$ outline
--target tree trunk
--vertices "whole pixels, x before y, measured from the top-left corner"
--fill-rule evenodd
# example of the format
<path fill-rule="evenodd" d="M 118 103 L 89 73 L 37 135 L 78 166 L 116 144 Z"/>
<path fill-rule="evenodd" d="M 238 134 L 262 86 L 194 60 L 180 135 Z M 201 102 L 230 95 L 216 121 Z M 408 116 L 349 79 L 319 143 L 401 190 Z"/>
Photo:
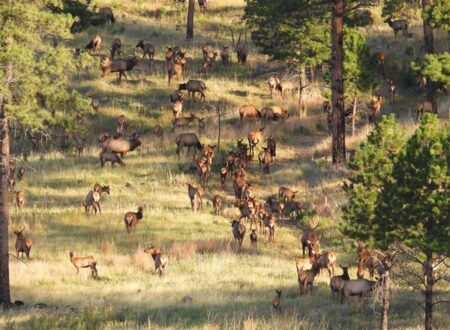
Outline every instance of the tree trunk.
<path fill-rule="evenodd" d="M 189 40 L 194 38 L 194 16 L 195 4 L 195 0 L 189 0 L 188 8 L 187 23 L 186 36 L 186 40 Z"/>
<path fill-rule="evenodd" d="M 344 96 L 343 73 L 343 29 L 344 1 L 342 0 L 332 0 L 331 7 L 332 14 L 331 25 L 332 44 L 331 53 L 331 78 L 332 100 L 332 115 L 333 119 L 332 132 L 332 160 L 333 164 L 338 164 L 345 163 L 346 158 L 345 135 L 345 113 Z"/>
<path fill-rule="evenodd" d="M 304 100 L 304 94 L 303 92 L 306 85 L 306 77 L 305 66 L 306 65 L 302 64 L 300 69 L 300 73 L 299 100 L 298 99 L 299 105 L 299 115 L 301 118 L 306 117 L 306 108 Z"/>
<path fill-rule="evenodd" d="M 389 270 L 386 270 L 383 276 L 382 293 L 382 305 L 381 320 L 380 329 L 383 330 L 387 330 L 388 328 L 388 312 L 390 301 L 390 277 Z"/>
<path fill-rule="evenodd" d="M 432 318 L 433 300 L 433 287 L 434 283 L 433 274 L 433 267 L 432 252 L 427 250 L 426 255 L 427 259 L 426 260 L 426 272 L 425 295 L 425 330 L 432 330 L 433 328 Z"/>
<path fill-rule="evenodd" d="M 1 104 L 0 119 L 1 123 L 0 140 L 1 155 L 0 164 L 0 306 L 9 306 L 11 303 L 9 273 L 9 257 L 8 234 L 8 196 L 7 181 L 9 174 L 9 132 L 8 121 L 5 115 L 5 100 L 0 100 L 4 104 Z"/>
<path fill-rule="evenodd" d="M 424 46 L 425 54 L 434 54 L 434 41 L 433 28 L 428 22 L 424 20 L 423 22 L 424 40 Z M 428 101 L 432 103 L 434 113 L 438 113 L 437 112 L 436 86 L 432 81 L 428 79 L 426 89 L 426 96 Z M 433 4 L 433 0 L 422 0 L 422 9 L 425 10 L 425 7 L 429 6 Z"/>

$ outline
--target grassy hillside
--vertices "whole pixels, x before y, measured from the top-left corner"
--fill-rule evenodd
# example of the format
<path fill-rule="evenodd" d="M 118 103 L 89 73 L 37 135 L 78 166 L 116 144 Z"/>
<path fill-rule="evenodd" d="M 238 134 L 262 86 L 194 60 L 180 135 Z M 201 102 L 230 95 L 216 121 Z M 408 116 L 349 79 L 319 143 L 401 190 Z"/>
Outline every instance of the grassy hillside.
<path fill-rule="evenodd" d="M 73 87 L 101 101 L 99 114 L 85 120 L 90 132 L 83 158 L 66 157 L 59 153 L 33 154 L 26 163 L 19 161 L 17 165 L 27 168 L 27 177 L 15 189 L 25 191 L 26 203 L 24 210 L 16 208 L 11 194 L 10 248 L 13 254 L 15 238 L 11 230 L 23 228 L 33 239 L 31 260 L 26 264 L 11 257 L 12 298 L 28 304 L 21 310 L 17 309 L 0 315 L 0 328 L 9 329 L 138 329 L 176 328 L 303 329 L 369 329 L 378 327 L 378 295 L 373 295 L 362 309 L 357 309 L 355 301 L 342 305 L 332 301 L 328 286 L 329 275 L 322 271 L 311 295 L 299 296 L 295 261 L 301 254 L 299 229 L 289 224 L 275 229 L 275 243 L 271 244 L 260 233 L 257 251 L 252 249 L 247 234 L 242 252 L 236 254 L 229 221 L 240 213 L 233 205 L 233 188 L 230 180 L 221 190 L 218 171 L 223 156 L 217 154 L 202 212 L 191 212 L 186 183 L 199 181 L 190 169 L 190 157 L 176 158 L 169 94 L 177 87 L 178 80 L 168 87 L 163 53 L 168 45 L 180 45 L 191 57 L 183 80 L 202 78 L 208 87 L 206 102 L 186 100 L 183 111 L 207 118 L 205 131 L 199 133 L 202 143 L 217 143 L 217 100 L 221 100 L 224 107 L 221 148 L 222 154 L 260 123 L 240 126 L 237 110 L 241 104 L 276 104 L 288 109 L 292 116 L 284 123 L 273 123 L 265 132 L 276 137 L 279 149 L 276 162 L 268 175 L 260 174 L 256 160 L 251 165 L 247 175 L 259 200 L 278 192 L 279 186 L 284 185 L 299 191 L 297 199 L 318 212 L 312 220 L 320 223 L 321 248 L 335 250 L 340 265 L 350 265 L 350 277 L 356 277 L 356 248 L 339 231 L 339 208 L 345 200 L 340 187 L 347 174 L 347 168 L 333 168 L 330 164 L 330 141 L 325 117 L 320 108 L 321 98 L 316 85 L 308 90 L 308 119 L 298 119 L 295 97 L 270 99 L 267 85 L 268 73 L 283 70 L 283 64 L 269 62 L 252 46 L 248 66 L 237 66 L 235 53 L 230 66 L 224 67 L 218 62 L 208 74 L 201 71 L 201 43 L 209 40 L 216 46 L 231 44 L 230 26 L 237 35 L 244 0 L 211 1 L 209 14 L 195 13 L 195 41 L 186 44 L 184 27 L 185 15 L 170 1 L 129 1 L 96 1 L 98 6 L 109 4 L 118 16 L 116 25 L 87 29 L 68 42 L 71 47 L 85 46 L 94 33 L 100 33 L 105 41 L 101 52 L 106 53 L 113 38 L 121 38 L 127 54 L 142 54 L 134 47 L 140 39 L 152 42 L 157 50 L 155 62 L 144 60 L 132 71 L 128 82 L 118 83 L 115 73 L 102 80 L 97 64 L 87 68 L 73 77 Z M 120 114 L 127 115 L 129 128 L 143 129 L 143 145 L 125 157 L 126 168 L 99 167 L 97 137 L 103 131 L 113 132 Z M 422 329 L 421 295 L 395 282 L 390 313 L 390 327 L 397 329 Z M 387 51 L 391 72 L 399 73 L 406 62 L 405 48 L 413 46 L 418 52 L 421 44 L 420 25 L 414 26 L 415 42 L 394 42 L 388 27 L 379 23 L 376 30 L 366 32 L 374 50 L 381 44 Z M 422 97 L 415 87 L 399 81 L 399 102 L 393 106 L 383 105 L 383 113 L 396 111 L 405 130 L 410 133 L 414 130 L 412 107 Z M 102 197 L 102 215 L 85 215 L 81 202 L 96 182 L 110 186 L 112 194 Z M 78 276 L 67 255 L 71 249 L 78 255 L 94 255 L 98 262 L 99 280 L 91 279 L 89 270 L 83 269 Z M 169 257 L 167 273 L 162 279 L 154 274 L 153 259 L 142 250 L 152 245 L 160 247 Z M 139 205 L 145 205 L 144 217 L 134 233 L 126 234 L 123 218 L 126 211 L 136 211 Z M 445 328 L 450 323 L 449 306 L 436 306 L 434 317 L 436 327 Z M 354 138 L 347 138 L 350 149 L 363 140 L 371 128 L 360 121 Z M 227 202 L 220 217 L 213 214 L 211 199 L 216 193 L 225 197 Z M 281 313 L 272 312 L 271 303 L 277 288 L 284 292 L 284 308 Z M 165 129 L 164 145 L 160 149 L 152 132 L 157 123 Z M 441 100 L 441 117 L 447 117 L 448 97 Z M 161 19 L 153 18 L 156 9 L 161 11 Z M 186 296 L 193 298 L 189 304 L 181 300 Z M 38 303 L 48 304 L 46 308 L 33 307 Z M 449 287 L 436 287 L 441 291 L 448 292 Z M 380 91 L 387 96 L 387 87 L 383 86 Z M 194 124 L 190 131 L 199 131 Z"/>

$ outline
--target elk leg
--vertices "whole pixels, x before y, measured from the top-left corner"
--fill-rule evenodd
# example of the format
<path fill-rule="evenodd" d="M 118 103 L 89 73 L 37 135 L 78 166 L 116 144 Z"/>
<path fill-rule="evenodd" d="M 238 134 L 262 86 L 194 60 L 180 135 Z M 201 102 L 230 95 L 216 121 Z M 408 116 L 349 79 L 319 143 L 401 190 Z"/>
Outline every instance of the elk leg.
<path fill-rule="evenodd" d="M 99 212 L 101 215 L 101 209 L 100 204 L 101 203 L 97 202 L 96 203 L 98 207 Z"/>

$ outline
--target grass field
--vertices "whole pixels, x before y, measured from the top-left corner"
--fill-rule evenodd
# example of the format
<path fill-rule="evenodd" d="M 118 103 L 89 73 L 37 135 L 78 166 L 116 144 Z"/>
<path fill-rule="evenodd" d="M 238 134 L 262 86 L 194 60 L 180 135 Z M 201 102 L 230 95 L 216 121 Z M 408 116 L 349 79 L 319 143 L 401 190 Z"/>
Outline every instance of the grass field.
<path fill-rule="evenodd" d="M 183 111 L 207 118 L 206 131 L 199 133 L 202 142 L 217 143 L 216 100 L 222 100 L 225 107 L 222 130 L 221 151 L 225 151 L 254 127 L 259 127 L 259 122 L 242 127 L 239 123 L 237 109 L 241 104 L 278 104 L 289 110 L 292 115 L 285 123 L 275 123 L 267 128 L 267 133 L 275 136 L 278 143 L 278 157 L 269 175 L 261 175 L 254 160 L 247 175 L 259 200 L 278 192 L 279 185 L 289 186 L 299 191 L 297 199 L 318 212 L 312 220 L 320 222 L 319 232 L 322 248 L 335 250 L 340 265 L 350 265 L 350 277 L 356 277 L 356 251 L 353 242 L 339 234 L 340 208 L 345 201 L 341 188 L 348 171 L 345 167 L 334 168 L 330 164 L 330 139 L 325 118 L 320 109 L 321 99 L 316 86 L 308 90 L 308 118 L 298 118 L 295 97 L 270 99 L 267 86 L 268 73 L 281 70 L 282 64 L 269 62 L 252 46 L 248 67 L 237 66 L 234 53 L 231 66 L 224 68 L 218 62 L 208 75 L 201 71 L 201 43 L 209 39 L 216 45 L 231 44 L 230 25 L 237 29 L 245 1 L 227 0 L 220 3 L 211 2 L 209 14 L 203 15 L 196 11 L 195 41 L 186 44 L 184 26 L 185 12 L 180 19 L 172 2 L 150 1 L 96 1 L 98 6 L 110 4 L 118 15 L 116 25 L 88 29 L 67 43 L 72 47 L 85 45 L 93 33 L 98 32 L 104 37 L 104 54 L 114 38 L 120 37 L 125 45 L 125 54 L 142 54 L 134 46 L 140 38 L 153 42 L 157 48 L 156 61 L 142 61 L 131 74 L 128 82 L 118 83 L 115 74 L 102 80 L 97 66 L 89 67 L 73 77 L 73 87 L 100 100 L 101 108 L 95 117 L 85 119 L 91 133 L 82 158 L 66 157 L 59 153 L 33 154 L 26 163 L 18 162 L 27 169 L 26 179 L 15 188 L 26 193 L 26 206 L 21 210 L 16 207 L 11 194 L 10 247 L 13 254 L 15 238 L 11 231 L 24 227 L 33 240 L 31 260 L 26 264 L 11 257 L 12 299 L 25 301 L 25 307 L 0 314 L 0 329 L 133 329 L 184 328 L 207 329 L 370 329 L 379 327 L 379 308 L 377 295 L 371 297 L 362 309 L 358 309 L 355 300 L 343 305 L 333 302 L 328 287 L 328 274 L 324 272 L 320 275 L 311 295 L 299 296 L 294 260 L 301 256 L 300 239 L 301 231 L 292 225 L 276 228 L 275 243 L 271 244 L 260 233 L 257 251 L 252 249 L 247 234 L 242 252 L 236 254 L 229 221 L 240 213 L 233 205 L 231 180 L 221 190 L 218 170 L 223 155 L 217 155 L 202 212 L 191 212 L 186 183 L 198 183 L 198 178 L 190 170 L 190 160 L 187 156 L 176 157 L 170 105 L 168 96 L 177 86 L 177 80 L 169 88 L 163 64 L 165 47 L 176 44 L 187 50 L 191 60 L 183 80 L 201 78 L 207 85 L 207 101 L 186 100 Z M 142 146 L 125 157 L 126 168 L 100 168 L 98 157 L 100 149 L 96 141 L 99 132 L 115 130 L 117 116 L 127 115 L 129 128 L 143 129 Z M 422 295 L 394 281 L 389 326 L 394 329 L 421 329 L 423 324 Z M 396 112 L 406 133 L 414 130 L 412 106 L 423 97 L 415 88 L 399 85 L 399 102 L 395 106 L 384 105 L 383 112 Z M 395 44 L 386 26 L 378 24 L 378 32 L 367 31 L 370 45 L 390 45 L 392 73 L 403 60 L 398 56 L 409 44 L 403 40 Z M 102 197 L 102 215 L 85 215 L 81 202 L 96 182 L 110 186 L 112 194 Z M 67 254 L 72 250 L 78 255 L 94 255 L 98 261 L 99 280 L 92 279 L 89 270 L 83 269 L 78 276 Z M 162 279 L 154 274 L 153 260 L 142 249 L 154 244 L 170 257 L 166 274 Z M 143 220 L 132 234 L 126 234 L 123 218 L 125 211 L 136 211 L 139 205 L 145 205 Z M 438 305 L 433 313 L 436 328 L 450 328 L 449 306 Z M 372 129 L 361 121 L 353 138 L 349 135 L 348 146 L 352 150 Z M 227 202 L 220 217 L 213 214 L 211 199 L 216 193 L 225 197 Z M 281 313 L 274 313 L 270 305 L 276 289 L 283 289 L 284 307 Z M 152 133 L 155 124 L 161 124 L 165 131 L 164 145 L 159 147 Z M 440 99 L 440 117 L 447 118 L 450 101 L 448 97 Z M 420 25 L 413 28 L 416 37 L 413 47 L 420 49 Z M 160 8 L 163 14 L 161 19 L 149 18 L 150 12 Z M 436 286 L 436 291 L 449 295 L 449 287 Z M 182 302 L 184 296 L 192 297 L 190 304 Z M 46 308 L 34 307 L 39 303 L 46 303 Z M 384 85 L 379 91 L 386 94 Z M 181 32 L 175 28 L 181 23 Z"/>

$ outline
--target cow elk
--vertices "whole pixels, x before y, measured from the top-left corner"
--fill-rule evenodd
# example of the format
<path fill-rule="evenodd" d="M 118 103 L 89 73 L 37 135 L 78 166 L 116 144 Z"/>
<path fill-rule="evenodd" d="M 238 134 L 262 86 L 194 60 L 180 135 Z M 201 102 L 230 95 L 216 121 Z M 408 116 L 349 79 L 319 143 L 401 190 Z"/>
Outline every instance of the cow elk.
<path fill-rule="evenodd" d="M 295 196 L 298 191 L 294 191 L 291 189 L 287 187 L 281 186 L 279 189 L 279 200 L 281 201 L 288 202 L 292 202 L 292 201 L 295 197 Z"/>
<path fill-rule="evenodd" d="M 271 98 L 273 98 L 273 94 L 275 90 L 276 90 L 278 85 L 281 83 L 280 79 L 276 76 L 271 76 L 268 81 L 269 91 L 270 89 L 270 94 Z"/>
<path fill-rule="evenodd" d="M 99 9 L 99 14 L 102 15 L 105 20 L 105 22 L 107 22 L 111 24 L 115 23 L 116 20 L 113 13 L 112 9 L 109 7 L 104 7 Z"/>
<path fill-rule="evenodd" d="M 182 112 L 183 106 L 184 95 L 180 92 L 178 92 L 177 97 L 177 99 L 173 101 L 172 106 L 172 111 L 175 119 L 180 118 Z"/>
<path fill-rule="evenodd" d="M 395 101 L 396 87 L 394 81 L 392 79 L 388 79 L 387 81 L 389 86 L 389 104 L 393 105 Z"/>
<path fill-rule="evenodd" d="M 205 93 L 204 93 L 207 88 L 205 83 L 203 81 L 199 80 L 190 80 L 186 83 L 184 83 L 180 84 L 178 89 L 179 91 L 183 90 L 187 90 L 188 92 L 188 97 L 190 98 L 192 93 L 192 97 L 195 98 L 195 94 L 198 93 L 200 94 L 200 98 L 201 100 L 205 100 Z"/>
<path fill-rule="evenodd" d="M 138 59 L 134 56 L 133 58 L 125 59 L 121 59 L 111 60 L 108 58 L 102 61 L 101 65 L 102 73 L 102 77 L 106 77 L 111 73 L 115 73 L 115 72 L 119 73 L 119 83 L 123 75 L 127 81 L 128 79 L 126 73 L 130 71 L 139 63 Z"/>
<path fill-rule="evenodd" d="M 311 269 L 307 270 L 303 270 L 303 269 L 298 271 L 298 281 L 300 293 L 302 295 L 307 293 L 309 287 L 310 292 L 312 292 L 312 288 L 314 281 L 315 277 L 319 274 L 320 270 L 320 266 L 315 264 L 314 264 Z"/>
<path fill-rule="evenodd" d="M 371 111 L 369 115 L 369 122 L 374 123 L 375 123 L 378 121 L 381 114 L 382 96 L 379 94 L 375 95 L 374 95 L 371 100 Z"/>
<path fill-rule="evenodd" d="M 98 277 L 98 272 L 96 267 L 97 263 L 94 258 L 93 256 L 82 257 L 78 256 L 74 256 L 74 254 L 71 250 L 69 253 L 71 263 L 74 265 L 77 271 L 77 274 L 79 274 L 79 269 L 82 268 L 89 268 L 91 269 L 91 273 L 94 278 Z"/>
<path fill-rule="evenodd" d="M 167 65 L 168 79 L 168 85 L 170 86 L 171 80 L 174 76 L 178 80 L 182 79 L 181 78 L 183 73 L 183 69 L 186 64 L 187 63 L 185 58 L 183 56 L 182 58 L 172 59 L 168 61 Z"/>
<path fill-rule="evenodd" d="M 379 73 L 383 76 L 385 76 L 385 53 L 381 51 L 377 53 L 378 69 Z"/>
<path fill-rule="evenodd" d="M 244 105 L 239 108 L 239 112 L 241 124 L 243 124 L 244 119 L 257 119 L 261 118 L 261 112 L 253 105 Z"/>
<path fill-rule="evenodd" d="M 208 0 L 198 0 L 198 3 L 200 10 L 201 13 L 206 13 L 208 9 Z"/>
<path fill-rule="evenodd" d="M 251 156 L 253 157 L 254 155 L 254 150 L 258 143 L 262 140 L 263 134 L 265 127 L 262 127 L 262 128 L 255 130 L 251 131 L 248 135 L 248 139 L 250 151 Z"/>
<path fill-rule="evenodd" d="M 315 253 L 316 246 L 318 245 L 320 240 L 319 239 L 317 233 L 314 231 L 319 227 L 318 223 L 316 226 L 304 229 L 303 232 L 301 239 L 303 257 L 305 257 L 305 249 L 308 249 L 308 253 L 310 257 Z"/>
<path fill-rule="evenodd" d="M 222 46 L 222 48 L 220 52 L 220 55 L 222 63 L 224 66 L 228 65 L 230 56 L 229 47 L 227 46 Z"/>
<path fill-rule="evenodd" d="M 85 50 L 86 50 L 94 54 L 99 52 L 102 43 L 102 39 L 100 35 L 99 34 L 95 34 L 92 38 L 90 42 L 85 46 Z"/>
<path fill-rule="evenodd" d="M 136 45 L 136 46 L 134 47 L 139 48 L 143 51 L 143 55 L 142 57 L 144 60 L 145 56 L 149 56 L 147 57 L 151 60 L 155 59 L 154 58 L 155 52 L 155 48 L 152 44 L 148 43 L 146 43 L 142 40 L 140 40 Z"/>
<path fill-rule="evenodd" d="M 151 255 L 154 261 L 155 270 L 155 274 L 158 274 L 160 277 L 164 275 L 165 270 L 166 266 L 168 263 L 168 257 L 164 254 L 157 248 L 153 246 L 149 248 L 144 249 L 144 252 Z"/>
<path fill-rule="evenodd" d="M 23 233 L 25 229 L 25 226 L 22 230 L 18 231 L 19 230 L 13 231 L 16 236 L 15 248 L 16 250 L 16 257 L 19 258 L 19 254 L 22 253 L 21 257 L 23 258 L 25 253 L 25 255 L 28 260 L 30 259 L 29 257 L 32 245 L 32 241 L 31 238 L 24 236 Z"/>
<path fill-rule="evenodd" d="M 334 276 L 334 270 L 336 261 L 336 257 L 333 251 L 329 250 L 330 251 L 321 252 L 317 252 L 318 256 L 317 263 L 320 267 L 322 269 L 327 269 L 330 277 Z"/>
<path fill-rule="evenodd" d="M 257 241 L 258 239 L 256 229 L 257 231 L 257 227 L 252 225 L 250 228 L 251 232 L 250 234 L 250 238 L 251 244 L 254 249 L 257 249 Z"/>
<path fill-rule="evenodd" d="M 24 207 L 25 203 L 25 194 L 21 191 L 14 191 L 17 206 L 21 209 Z"/>
<path fill-rule="evenodd" d="M 143 206 L 139 206 L 137 212 L 128 212 L 125 214 L 124 221 L 126 228 L 127 232 L 130 234 L 131 230 L 135 229 L 138 223 L 142 220 L 143 216 L 143 211 L 144 207 Z"/>
<path fill-rule="evenodd" d="M 217 215 L 221 214 L 220 213 L 220 211 L 222 204 L 222 197 L 219 195 L 215 195 L 213 198 L 212 202 L 213 202 L 214 213 Z"/>
<path fill-rule="evenodd" d="M 117 52 L 117 55 L 119 55 L 121 54 L 123 49 L 123 45 L 121 39 L 117 38 L 112 42 L 110 51 L 111 55 L 111 59 L 115 59 L 114 58 Z"/>
<path fill-rule="evenodd" d="M 186 147 L 188 148 L 186 153 L 190 153 L 191 146 L 192 147 L 194 147 L 194 150 L 197 149 L 201 151 L 203 149 L 203 145 L 200 142 L 196 134 L 194 133 L 182 133 L 178 135 L 177 136 L 175 140 L 177 146 L 176 151 L 176 153 L 179 157 L 181 148 Z"/>
<path fill-rule="evenodd" d="M 270 172 L 270 166 L 273 162 L 273 158 L 268 148 L 264 147 L 263 146 L 263 150 L 258 154 L 258 157 L 260 170 L 261 172 L 262 169 L 263 173 L 269 174 Z"/>
<path fill-rule="evenodd" d="M 279 94 L 283 97 L 288 93 L 292 93 L 299 89 L 298 88 L 295 83 L 288 81 L 280 81 L 276 87 L 276 89 L 281 93 Z"/>
<path fill-rule="evenodd" d="M 203 188 L 201 187 L 196 187 L 189 183 L 188 186 L 188 195 L 190 199 L 192 211 L 196 212 L 199 211 L 202 206 L 202 200 L 204 192 Z"/>
<path fill-rule="evenodd" d="M 350 278 L 348 272 L 348 267 L 343 267 L 341 266 L 342 271 L 343 269 L 343 274 L 341 275 L 336 275 L 330 278 L 330 287 L 332 294 L 332 296 L 335 300 L 340 298 L 340 297 L 342 293 L 342 289 L 345 282 L 346 281 L 350 280 Z"/>
<path fill-rule="evenodd" d="M 432 103 L 428 101 L 423 101 L 425 102 L 418 103 L 416 106 L 416 121 L 421 118 L 424 114 L 425 113 L 432 113 L 433 111 L 433 107 Z"/>
<path fill-rule="evenodd" d="M 397 34 L 401 30 L 405 38 L 407 37 L 408 33 L 408 26 L 409 24 L 407 20 L 403 19 L 393 21 L 391 17 L 389 16 L 385 21 L 384 19 L 384 23 L 386 23 L 392 28 L 394 32 L 395 38 L 396 40 Z"/>
<path fill-rule="evenodd" d="M 238 246 L 238 251 L 240 251 L 242 247 L 242 244 L 246 229 L 245 225 L 241 224 L 240 221 L 236 220 L 232 220 L 231 222 L 232 232 L 235 240 Z"/>
<path fill-rule="evenodd" d="M 353 280 L 349 280 L 345 281 L 342 287 L 341 292 L 341 303 L 343 303 L 345 299 L 351 296 L 360 296 L 359 303 L 360 308 L 364 302 L 365 296 L 370 292 L 376 287 L 377 283 L 376 281 L 371 281 L 364 279 L 355 279 Z"/>
<path fill-rule="evenodd" d="M 17 174 L 17 178 L 20 182 L 21 181 L 24 179 L 26 171 L 25 172 L 25 168 L 21 167 L 23 168 L 20 168 Z"/>

